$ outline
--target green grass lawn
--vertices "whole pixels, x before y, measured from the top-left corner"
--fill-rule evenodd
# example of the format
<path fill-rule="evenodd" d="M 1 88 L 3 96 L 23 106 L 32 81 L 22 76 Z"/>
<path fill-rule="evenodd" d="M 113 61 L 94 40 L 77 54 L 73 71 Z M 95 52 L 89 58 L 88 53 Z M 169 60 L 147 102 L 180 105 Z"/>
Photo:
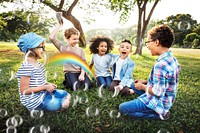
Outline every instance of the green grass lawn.
<path fill-rule="evenodd" d="M 41 112 L 35 113 L 34 112 L 30 113 L 27 109 L 20 104 L 17 83 L 17 79 L 13 77 L 18 69 L 23 60 L 24 56 L 18 49 L 15 43 L 8 43 L 0 42 L 0 118 L 0 132 L 5 133 L 6 131 L 10 133 L 16 131 L 19 133 L 27 133 L 31 131 L 35 133 L 41 133 L 40 129 L 46 128 L 49 132 L 54 133 L 58 132 L 63 133 L 90 133 L 94 132 L 119 133 L 165 133 L 200 133 L 200 63 L 200 50 L 190 49 L 185 49 L 171 48 L 172 51 L 177 58 L 181 66 L 181 73 L 179 79 L 179 88 L 175 103 L 171 109 L 172 117 L 166 121 L 128 118 L 118 114 L 118 105 L 123 102 L 138 97 L 135 95 L 128 97 L 123 97 L 119 96 L 112 98 L 112 92 L 106 90 L 102 90 L 103 98 L 98 97 L 98 88 L 94 88 L 86 91 L 81 90 L 74 92 L 68 91 L 72 96 L 71 106 L 68 110 L 61 112 L 45 112 L 42 116 Z M 151 56 L 149 51 L 144 46 L 142 55 L 137 60 L 135 55 L 130 55 L 134 62 L 135 60 L 136 66 L 133 75 L 135 79 L 147 79 L 147 78 L 156 58 Z M 47 81 L 57 84 L 59 89 L 64 89 L 62 82 L 64 78 L 62 71 L 62 65 L 53 66 L 46 64 L 46 71 Z M 48 57 L 58 52 L 53 46 L 52 44 L 47 44 L 47 53 Z M 88 48 L 85 48 L 88 63 L 91 59 L 91 55 Z M 17 125 L 14 129 L 12 120 L 13 116 L 17 119 L 18 123 L 13 123 Z M 117 48 L 112 52 L 117 54 Z"/>

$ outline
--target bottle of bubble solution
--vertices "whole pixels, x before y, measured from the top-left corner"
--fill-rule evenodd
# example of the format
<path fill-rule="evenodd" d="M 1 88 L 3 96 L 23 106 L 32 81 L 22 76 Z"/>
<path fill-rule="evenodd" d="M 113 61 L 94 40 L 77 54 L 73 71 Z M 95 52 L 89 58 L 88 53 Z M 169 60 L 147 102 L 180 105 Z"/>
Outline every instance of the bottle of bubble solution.
<path fill-rule="evenodd" d="M 63 25 L 63 23 L 62 12 L 57 12 L 56 15 L 57 20 L 59 24 Z"/>

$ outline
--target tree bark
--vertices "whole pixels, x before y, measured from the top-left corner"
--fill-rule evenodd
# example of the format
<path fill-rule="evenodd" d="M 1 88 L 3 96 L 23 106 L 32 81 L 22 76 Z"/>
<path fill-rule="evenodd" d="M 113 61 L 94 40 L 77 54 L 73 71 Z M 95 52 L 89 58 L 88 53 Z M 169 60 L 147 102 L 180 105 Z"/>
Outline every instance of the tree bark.
<path fill-rule="evenodd" d="M 148 2 L 148 0 L 140 1 L 142 0 L 137 0 L 138 12 L 139 13 L 138 16 L 138 23 L 137 38 L 137 46 L 136 50 L 134 54 L 137 54 L 142 55 L 142 47 L 144 46 L 142 46 L 144 42 L 143 39 L 144 41 L 144 36 L 148 25 L 151 17 L 155 8 L 159 1 L 160 0 L 156 0 L 153 5 L 147 18 L 146 17 L 146 5 Z"/>

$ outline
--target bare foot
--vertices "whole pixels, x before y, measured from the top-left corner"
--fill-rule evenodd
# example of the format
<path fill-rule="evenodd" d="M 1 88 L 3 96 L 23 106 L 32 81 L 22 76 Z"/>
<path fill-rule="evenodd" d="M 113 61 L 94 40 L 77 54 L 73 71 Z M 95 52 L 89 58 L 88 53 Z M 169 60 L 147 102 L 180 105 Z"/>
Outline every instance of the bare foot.
<path fill-rule="evenodd" d="M 131 88 L 129 91 L 130 91 L 130 95 L 134 94 L 134 92 Z"/>

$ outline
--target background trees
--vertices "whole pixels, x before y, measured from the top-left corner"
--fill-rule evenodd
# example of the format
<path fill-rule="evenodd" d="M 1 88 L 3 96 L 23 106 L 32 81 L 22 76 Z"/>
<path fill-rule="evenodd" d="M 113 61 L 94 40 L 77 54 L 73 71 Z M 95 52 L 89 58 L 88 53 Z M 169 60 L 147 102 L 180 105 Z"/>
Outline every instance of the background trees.
<path fill-rule="evenodd" d="M 1 37 L 0 35 L 0 40 L 6 41 L 15 41 L 15 43 L 20 36 L 21 35 L 26 33 L 32 31 L 43 36 L 45 36 L 49 34 L 49 27 L 50 27 L 54 24 L 52 20 L 50 19 L 44 18 L 40 18 L 40 14 L 39 16 L 38 13 L 33 12 L 29 12 L 29 11 L 24 13 L 22 10 L 20 10 L 13 12 L 11 11 L 0 14 L 0 31 Z"/>

